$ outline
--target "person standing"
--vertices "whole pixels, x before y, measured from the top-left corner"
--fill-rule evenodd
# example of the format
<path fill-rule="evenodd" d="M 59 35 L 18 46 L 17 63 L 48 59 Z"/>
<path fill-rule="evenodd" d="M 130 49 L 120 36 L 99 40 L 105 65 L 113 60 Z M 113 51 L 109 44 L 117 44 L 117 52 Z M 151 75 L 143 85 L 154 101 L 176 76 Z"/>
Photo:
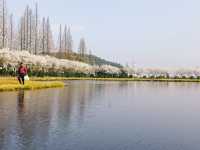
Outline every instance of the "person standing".
<path fill-rule="evenodd" d="M 24 78 L 27 74 L 28 73 L 27 68 L 23 63 L 20 63 L 20 67 L 18 69 L 18 79 L 19 83 L 24 85 L 25 83 L 25 79 Z"/>

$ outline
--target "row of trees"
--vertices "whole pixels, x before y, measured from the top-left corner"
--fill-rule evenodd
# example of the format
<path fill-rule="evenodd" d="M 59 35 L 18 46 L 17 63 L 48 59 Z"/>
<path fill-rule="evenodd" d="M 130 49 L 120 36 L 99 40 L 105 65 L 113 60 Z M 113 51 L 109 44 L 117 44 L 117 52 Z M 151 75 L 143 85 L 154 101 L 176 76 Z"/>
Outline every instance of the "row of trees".
<path fill-rule="evenodd" d="M 54 39 L 53 34 L 51 29 L 50 18 L 48 17 L 43 17 L 41 20 L 38 13 L 38 5 L 36 2 L 35 6 L 34 10 L 28 6 L 25 9 L 25 10 L 18 23 L 15 25 L 14 21 L 14 17 L 13 14 L 9 14 L 7 10 L 6 1 L 7 0 L 0 0 L 0 48 L 8 48 L 11 50 L 26 50 L 30 52 L 32 54 L 46 54 L 55 53 L 56 51 L 55 50 L 61 54 L 65 54 L 69 55 L 74 52 L 73 51 L 73 41 L 70 29 L 66 24 L 62 30 L 62 25 L 60 25 L 59 29 L 59 33 L 58 42 L 56 45 Z M 81 57 L 83 57 L 86 53 L 86 46 L 85 39 L 81 38 L 79 47 L 78 51 Z"/>

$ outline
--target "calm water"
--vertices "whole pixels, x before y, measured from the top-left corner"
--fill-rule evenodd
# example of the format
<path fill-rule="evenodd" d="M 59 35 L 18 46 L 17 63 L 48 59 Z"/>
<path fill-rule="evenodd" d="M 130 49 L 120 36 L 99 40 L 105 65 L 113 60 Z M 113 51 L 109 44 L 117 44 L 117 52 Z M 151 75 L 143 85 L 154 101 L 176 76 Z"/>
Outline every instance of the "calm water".
<path fill-rule="evenodd" d="M 0 150 L 200 150 L 200 84 L 194 83 L 164 83 L 142 82 L 106 82 L 84 81 L 68 81 L 68 86 L 63 89 L 51 89 L 32 91 L 6 92 L 0 94 Z"/>

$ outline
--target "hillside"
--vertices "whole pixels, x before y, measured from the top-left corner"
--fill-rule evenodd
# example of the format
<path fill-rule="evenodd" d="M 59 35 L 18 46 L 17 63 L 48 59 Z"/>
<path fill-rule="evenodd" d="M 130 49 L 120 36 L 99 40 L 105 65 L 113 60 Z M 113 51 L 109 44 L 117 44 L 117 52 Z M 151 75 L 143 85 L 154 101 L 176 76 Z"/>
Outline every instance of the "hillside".
<path fill-rule="evenodd" d="M 69 55 L 68 55 L 65 53 L 59 54 L 61 53 L 51 53 L 50 55 L 54 56 L 58 58 L 66 59 L 71 60 L 79 61 L 87 63 L 91 65 L 96 65 L 100 66 L 104 65 L 108 65 L 119 68 L 123 68 L 124 67 L 120 64 L 106 60 L 97 56 L 93 55 L 85 55 L 84 57 L 80 57 L 80 55 L 76 53 L 72 53 Z"/>
<path fill-rule="evenodd" d="M 124 67 L 120 64 L 114 62 L 108 61 L 97 56 L 93 55 L 87 55 L 86 58 L 87 56 L 90 61 L 89 63 L 91 64 L 100 65 L 98 66 L 105 65 L 109 65 L 120 68 Z"/>

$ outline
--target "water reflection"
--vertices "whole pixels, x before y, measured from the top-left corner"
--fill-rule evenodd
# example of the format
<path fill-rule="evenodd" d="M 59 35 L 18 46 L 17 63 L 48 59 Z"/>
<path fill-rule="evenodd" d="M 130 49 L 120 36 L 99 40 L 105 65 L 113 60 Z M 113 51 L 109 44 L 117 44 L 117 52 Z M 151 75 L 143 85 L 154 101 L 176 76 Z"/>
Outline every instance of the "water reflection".
<path fill-rule="evenodd" d="M 33 91 L 22 91 L 16 92 L 0 93 L 0 150 L 8 150 L 12 149 L 19 150 L 53 150 L 57 149 L 62 150 L 85 150 L 92 149 L 96 150 L 109 149 L 125 149 L 130 150 L 135 149 L 144 150 L 148 145 L 149 149 L 160 150 L 162 146 L 166 149 L 179 149 L 186 150 L 185 145 L 190 149 L 200 148 L 200 146 L 194 141 L 200 138 L 195 132 L 200 129 L 198 119 L 199 113 L 198 103 L 200 84 L 171 83 L 139 82 L 116 82 L 84 81 L 69 81 L 68 86 L 62 89 L 52 89 Z M 184 137 L 183 133 L 187 133 L 188 137 Z M 186 140 L 186 144 L 182 140 L 183 136 Z"/>
<path fill-rule="evenodd" d="M 18 109 L 19 113 L 21 113 L 25 112 L 25 108 L 24 99 L 24 90 L 20 90 L 18 94 Z"/>

